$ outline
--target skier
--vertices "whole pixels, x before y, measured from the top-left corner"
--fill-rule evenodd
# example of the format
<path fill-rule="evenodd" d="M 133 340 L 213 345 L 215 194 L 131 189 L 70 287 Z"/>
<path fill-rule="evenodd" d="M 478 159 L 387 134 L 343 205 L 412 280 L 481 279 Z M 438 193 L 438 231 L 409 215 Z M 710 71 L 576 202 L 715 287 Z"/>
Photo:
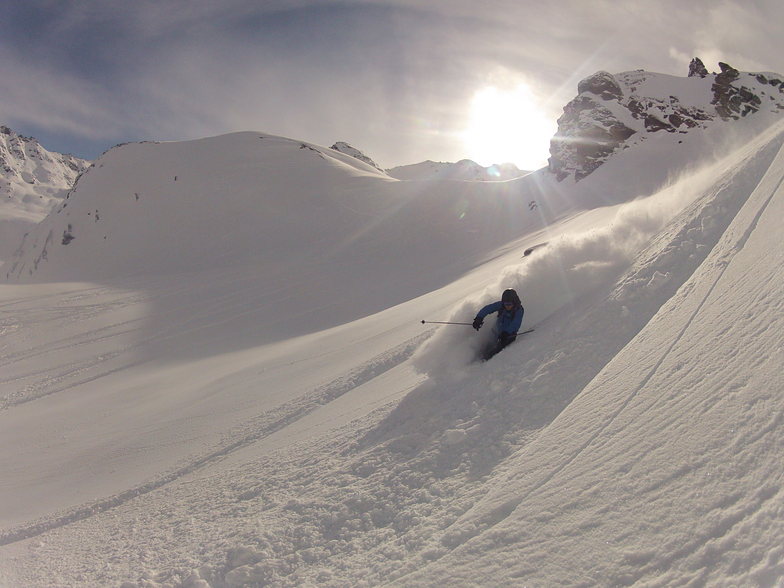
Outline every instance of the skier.
<path fill-rule="evenodd" d="M 477 314 L 472 325 L 477 331 L 481 328 L 485 317 L 494 312 L 498 313 L 494 331 L 495 340 L 484 350 L 483 359 L 488 360 L 515 340 L 523 320 L 524 310 L 519 297 L 515 290 L 510 288 L 505 290 L 500 301 L 494 302 L 482 308 Z"/>

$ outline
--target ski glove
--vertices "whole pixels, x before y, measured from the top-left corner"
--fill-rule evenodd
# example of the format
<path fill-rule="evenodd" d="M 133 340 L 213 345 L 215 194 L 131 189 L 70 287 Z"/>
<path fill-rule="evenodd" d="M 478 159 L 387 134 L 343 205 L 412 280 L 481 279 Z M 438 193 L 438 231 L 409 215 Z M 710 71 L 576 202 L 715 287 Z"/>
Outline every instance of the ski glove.
<path fill-rule="evenodd" d="M 472 325 L 475 330 L 479 330 L 482 327 L 483 323 L 483 319 L 477 316 L 474 320 Z"/>

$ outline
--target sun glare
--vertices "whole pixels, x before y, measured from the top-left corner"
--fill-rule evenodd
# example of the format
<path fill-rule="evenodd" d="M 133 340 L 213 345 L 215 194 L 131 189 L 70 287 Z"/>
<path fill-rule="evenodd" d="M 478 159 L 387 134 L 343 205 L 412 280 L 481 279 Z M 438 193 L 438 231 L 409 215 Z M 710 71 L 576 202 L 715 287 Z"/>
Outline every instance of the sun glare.
<path fill-rule="evenodd" d="M 546 165 L 549 154 L 549 142 L 557 128 L 556 123 L 546 117 L 529 87 L 524 83 L 510 90 L 501 90 L 495 87 L 487 87 L 476 92 L 471 103 L 468 129 L 463 134 L 463 140 L 469 158 L 484 166 L 510 162 L 525 170 L 536 170 Z"/>

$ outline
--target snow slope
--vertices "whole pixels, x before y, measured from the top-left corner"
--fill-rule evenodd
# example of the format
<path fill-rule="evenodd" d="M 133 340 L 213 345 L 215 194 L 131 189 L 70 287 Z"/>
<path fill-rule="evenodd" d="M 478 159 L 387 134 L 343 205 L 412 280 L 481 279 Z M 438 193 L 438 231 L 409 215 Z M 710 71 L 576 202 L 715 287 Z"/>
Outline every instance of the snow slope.
<path fill-rule="evenodd" d="M 7 274 L 17 282 L 0 286 L 2 373 L 0 377 L 0 586 L 156 586 L 568 585 L 779 585 L 784 577 L 781 450 L 782 276 L 781 228 L 784 128 L 781 124 L 710 161 L 699 138 L 681 143 L 677 162 L 650 156 L 675 145 L 671 137 L 652 138 L 643 151 L 620 153 L 578 184 L 557 184 L 540 172 L 508 183 L 398 182 L 324 148 L 250 133 L 179 144 L 128 145 L 109 152 L 85 177 L 66 205 L 41 224 Z M 468 364 L 479 335 L 465 327 L 426 328 L 418 320 L 465 320 L 508 285 L 519 289 L 533 332 L 486 364 Z M 300 228 L 325 231 L 309 248 L 298 235 Z M 662 164 L 640 176 L 634 163 L 645 156 Z M 73 241 L 61 244 L 70 224 Z M 527 257 L 523 250 L 547 242 Z"/>
<path fill-rule="evenodd" d="M 290 267 L 313 259 L 315 253 L 333 265 L 332 270 L 344 263 L 366 262 L 363 257 L 374 253 L 385 256 L 390 246 L 406 246 L 421 255 L 438 255 L 438 259 L 423 260 L 423 270 L 443 265 L 450 258 L 475 257 L 548 222 L 543 216 L 562 214 L 569 204 L 544 202 L 536 213 L 528 209 L 530 200 L 543 198 L 543 188 L 531 182 L 479 185 L 460 182 L 398 182 L 355 158 L 331 149 L 256 133 L 240 133 L 190 142 L 129 144 L 108 151 L 82 179 L 69 198 L 28 237 L 15 261 L 2 267 L 9 278 L 24 281 L 103 279 L 153 273 L 162 274 L 267 262 L 274 259 Z"/>
<path fill-rule="evenodd" d="M 781 278 L 784 267 L 780 221 L 784 208 L 784 152 L 780 150 L 770 166 L 756 167 L 753 178 L 733 178 L 742 183 L 723 197 L 709 198 L 664 231 L 611 293 L 586 314 L 605 313 L 605 319 L 566 331 L 573 343 L 569 359 L 558 365 L 560 378 L 569 362 L 585 369 L 593 329 L 613 327 L 615 333 L 638 330 L 629 326 L 644 306 L 663 299 L 660 291 L 680 286 L 638 334 L 623 347 L 535 439 L 515 452 L 505 464 L 508 472 L 485 486 L 485 495 L 445 531 L 442 540 L 450 549 L 439 561 L 399 581 L 408 586 L 467 581 L 478 584 L 487 576 L 499 584 L 632 585 L 707 585 L 774 586 L 784 581 L 781 452 L 783 447 L 782 416 L 784 321 Z M 541 362 L 529 361 L 537 370 L 528 377 L 498 384 L 501 390 L 512 384 L 531 401 L 557 389 L 537 382 L 548 376 Z M 701 245 L 711 251 L 692 273 L 690 269 Z M 607 330 L 601 336 L 605 345 L 613 340 Z"/>

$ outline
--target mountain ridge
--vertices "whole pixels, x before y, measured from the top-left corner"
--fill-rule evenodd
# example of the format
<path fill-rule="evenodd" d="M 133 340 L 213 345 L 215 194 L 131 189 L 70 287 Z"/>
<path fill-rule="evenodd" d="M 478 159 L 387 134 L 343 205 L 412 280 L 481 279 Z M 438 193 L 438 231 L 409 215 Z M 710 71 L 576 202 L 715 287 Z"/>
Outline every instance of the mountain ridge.
<path fill-rule="evenodd" d="M 564 113 L 558 120 L 558 130 L 551 141 L 548 168 L 560 181 L 570 177 L 578 181 L 590 175 L 617 152 L 643 142 L 656 133 L 686 134 L 695 130 L 748 117 L 753 118 L 765 113 L 779 116 L 784 110 L 784 75 L 741 72 L 724 63 L 719 63 L 721 72 L 709 74 L 701 60 L 693 58 L 688 77 L 682 78 L 640 70 L 611 74 L 605 71 L 597 72 L 579 82 L 577 96 L 564 107 Z"/>
<path fill-rule="evenodd" d="M 57 203 L 61 201 L 76 180 L 89 166 L 89 162 L 68 154 L 61 154 L 47 150 L 34 138 L 21 135 L 4 125 L 0 125 L 0 263 L 9 258 L 11 253 L 18 247 L 23 235 L 44 218 Z"/>
<path fill-rule="evenodd" d="M 511 191 L 501 182 L 466 182 L 425 185 L 397 180 L 353 155 L 296 140 L 250 132 L 242 132 L 190 141 L 131 143 L 110 149 L 83 175 L 58 206 L 26 236 L 13 259 L 2 267 L 7 279 L 26 281 L 113 278 L 149 272 L 183 271 L 272 260 L 276 256 L 318 259 L 333 255 L 381 255 L 377 246 L 361 251 L 360 243 L 373 239 L 393 240 L 399 222 L 411 236 L 411 247 L 425 240 L 438 239 L 442 246 L 429 250 L 448 261 L 450 249 L 467 260 L 516 236 L 526 226 L 542 226 L 543 218 L 556 213 L 545 206 L 535 214 L 528 205 L 541 194 L 534 184 Z M 505 231 L 497 231 L 495 220 L 482 211 L 488 205 L 501 206 L 517 212 Z M 422 226 L 430 208 L 440 211 L 439 227 Z M 454 205 L 462 193 L 458 211 Z"/>

